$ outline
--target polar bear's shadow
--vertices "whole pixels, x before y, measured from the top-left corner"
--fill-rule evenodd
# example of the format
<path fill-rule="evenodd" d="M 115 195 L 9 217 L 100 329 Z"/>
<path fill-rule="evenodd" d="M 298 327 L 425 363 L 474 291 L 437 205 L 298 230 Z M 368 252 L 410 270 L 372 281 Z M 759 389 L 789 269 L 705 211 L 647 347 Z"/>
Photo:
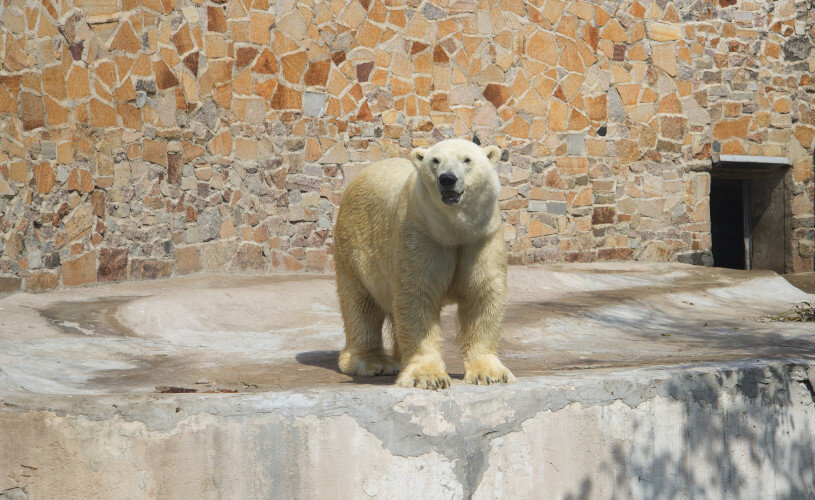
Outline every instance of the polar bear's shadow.
<path fill-rule="evenodd" d="M 341 373 L 338 366 L 339 350 L 317 350 L 315 351 L 306 351 L 295 354 L 295 359 L 300 363 L 306 365 L 330 370 L 337 373 Z M 360 376 L 350 376 L 350 383 L 381 385 L 392 385 L 396 379 L 396 375 L 392 376 L 372 376 L 368 377 Z M 456 379 L 463 379 L 463 375 L 450 373 L 451 378 Z"/>

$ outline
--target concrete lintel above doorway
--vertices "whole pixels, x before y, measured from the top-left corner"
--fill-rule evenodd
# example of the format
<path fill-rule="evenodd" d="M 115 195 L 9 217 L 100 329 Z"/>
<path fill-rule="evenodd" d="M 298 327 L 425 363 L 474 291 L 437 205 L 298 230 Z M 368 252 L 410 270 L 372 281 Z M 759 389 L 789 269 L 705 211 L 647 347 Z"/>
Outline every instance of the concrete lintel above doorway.
<path fill-rule="evenodd" d="M 775 174 L 779 171 L 790 166 L 788 158 L 781 156 L 726 155 L 725 155 L 720 155 L 718 161 L 714 161 L 711 166 L 710 175 L 722 178 L 760 178 Z"/>
<path fill-rule="evenodd" d="M 744 155 L 720 155 L 718 163 L 748 163 L 772 165 L 777 165 L 782 166 L 790 164 L 788 158 L 780 156 L 766 156 Z"/>

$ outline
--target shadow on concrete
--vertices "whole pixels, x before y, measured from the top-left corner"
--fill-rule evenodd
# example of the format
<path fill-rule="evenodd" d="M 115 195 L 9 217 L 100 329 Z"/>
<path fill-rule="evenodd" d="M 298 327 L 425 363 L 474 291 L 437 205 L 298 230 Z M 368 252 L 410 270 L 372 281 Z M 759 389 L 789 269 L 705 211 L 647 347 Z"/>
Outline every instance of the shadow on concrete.
<path fill-rule="evenodd" d="M 295 354 L 295 359 L 300 363 L 306 365 L 330 370 L 348 377 L 350 382 L 359 384 L 380 385 L 391 385 L 396 381 L 396 376 L 374 376 L 368 377 L 343 375 L 338 366 L 339 350 L 318 350 L 316 351 L 306 351 Z"/>
<path fill-rule="evenodd" d="M 313 367 L 317 367 L 333 371 L 339 374 L 342 374 L 338 367 L 339 350 L 319 350 L 317 351 L 306 351 L 298 353 L 295 358 L 299 363 Z M 370 377 L 342 375 L 349 377 L 349 382 L 362 384 L 385 385 L 394 384 L 397 376 L 378 376 Z M 463 380 L 463 373 L 447 372 L 452 379 Z"/>
<path fill-rule="evenodd" d="M 815 294 L 815 272 L 804 272 L 806 273 L 786 274 L 782 275 L 789 283 L 807 293 Z"/>
<path fill-rule="evenodd" d="M 682 421 L 654 425 L 642 440 L 621 441 L 612 446 L 611 458 L 601 462 L 592 477 L 582 479 L 579 490 L 568 494 L 563 498 L 578 499 L 600 497 L 665 499 L 690 498 L 815 498 L 815 425 L 811 414 L 815 395 L 811 379 L 802 367 L 784 365 L 780 367 L 756 368 L 733 372 L 698 375 L 686 374 L 668 384 L 667 395 L 682 403 Z M 673 441 L 670 452 L 655 452 L 660 437 L 663 449 L 667 438 Z M 635 426 L 650 423 L 636 422 Z"/>

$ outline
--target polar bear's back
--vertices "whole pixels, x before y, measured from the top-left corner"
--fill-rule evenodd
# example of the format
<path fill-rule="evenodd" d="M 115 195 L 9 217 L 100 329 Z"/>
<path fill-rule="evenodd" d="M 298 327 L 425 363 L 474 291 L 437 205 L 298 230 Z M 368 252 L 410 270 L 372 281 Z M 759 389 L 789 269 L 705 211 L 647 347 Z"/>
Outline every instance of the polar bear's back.
<path fill-rule="evenodd" d="M 404 215 L 403 199 L 409 186 L 414 182 L 416 170 L 410 161 L 403 159 L 390 159 L 375 163 L 365 168 L 351 181 L 342 198 L 334 234 L 334 254 L 336 267 L 343 266 L 343 270 L 357 277 L 371 294 L 379 305 L 387 310 L 391 308 L 392 281 L 395 273 L 396 248 L 400 221 Z"/>

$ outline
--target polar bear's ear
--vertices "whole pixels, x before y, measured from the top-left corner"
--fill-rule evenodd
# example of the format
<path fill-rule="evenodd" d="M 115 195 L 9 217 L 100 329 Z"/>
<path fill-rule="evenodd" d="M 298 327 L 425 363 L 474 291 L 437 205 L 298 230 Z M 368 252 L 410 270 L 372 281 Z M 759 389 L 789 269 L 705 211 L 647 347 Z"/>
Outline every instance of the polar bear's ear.
<path fill-rule="evenodd" d="M 421 166 L 423 160 L 427 153 L 428 149 L 418 148 L 414 148 L 411 153 L 410 158 L 415 168 L 419 169 Z"/>
<path fill-rule="evenodd" d="M 493 145 L 482 148 L 484 153 L 493 166 L 497 164 L 501 156 L 502 152 L 500 148 L 494 145 Z"/>

